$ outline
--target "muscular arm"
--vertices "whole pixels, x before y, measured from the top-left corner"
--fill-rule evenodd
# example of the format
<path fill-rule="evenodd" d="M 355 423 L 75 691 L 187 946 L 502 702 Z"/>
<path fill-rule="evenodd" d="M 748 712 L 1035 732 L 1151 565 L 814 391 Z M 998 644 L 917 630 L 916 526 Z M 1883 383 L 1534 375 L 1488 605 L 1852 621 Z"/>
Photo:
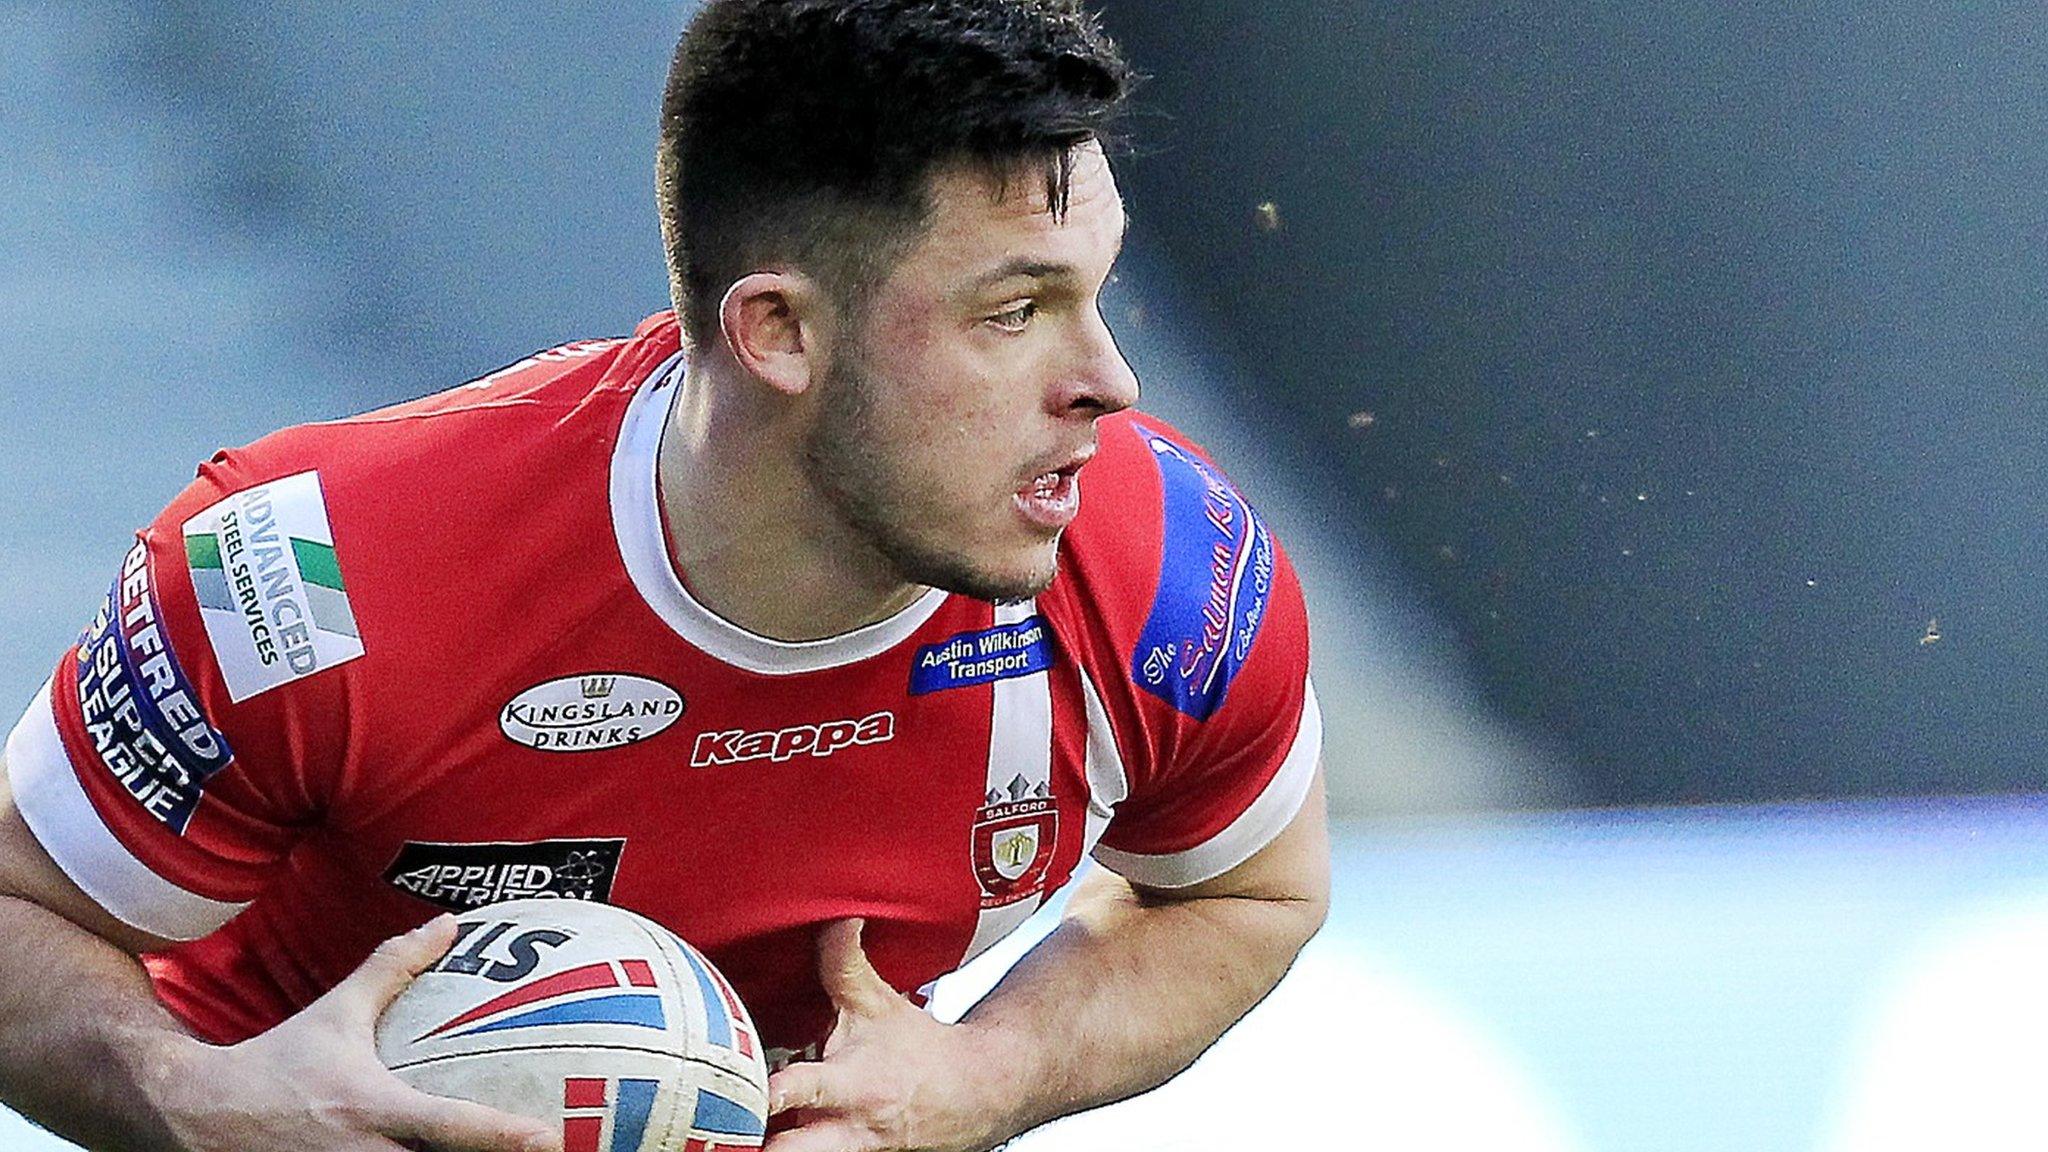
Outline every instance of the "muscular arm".
<path fill-rule="evenodd" d="M 959 1025 L 942 1026 L 894 994 L 869 965 L 858 944 L 858 925 L 848 921 L 828 928 L 821 941 L 820 974 L 840 1013 L 822 1062 L 793 1065 L 771 1078 L 771 1109 L 781 1130 L 768 1143 L 768 1152 L 879 1152 L 904 1149 L 961 1152 L 984 1149 L 1048 1120 L 1146 1091 L 1181 1071 L 1274 987 L 1326 914 L 1329 888 L 1327 834 L 1320 769 L 1300 812 L 1281 835 L 1245 863 L 1210 881 L 1178 890 L 1144 890 L 1103 872 L 1077 890 L 1062 925 L 1033 951 Z"/>
<path fill-rule="evenodd" d="M 1328 907 L 1328 845 L 1320 770 L 1300 813 L 1281 835 L 1246 863 L 1210 881 L 1180 890 L 1142 890 L 1105 871 L 1095 872 L 1074 894 L 1064 922 L 962 1021 L 991 1055 L 981 1066 L 1024 1091 L 1007 1126 L 1013 1131 L 1149 1090 L 1181 1071 L 1274 987 L 1301 948 L 1321 925 Z"/>
<path fill-rule="evenodd" d="M 149 1098 L 163 1074 L 176 1065 L 178 1050 L 192 1042 L 154 997 L 147 976 L 133 954 L 160 943 L 108 916 L 56 867 L 20 817 L 0 759 L 0 941 L 0 1064 L 0 1099 L 70 1140 L 95 1148 L 148 1149 L 173 1147 L 171 1133 L 152 1109 L 137 1106 Z"/>
<path fill-rule="evenodd" d="M 218 1048 L 191 1037 L 161 1006 L 135 954 L 168 944 L 112 918 L 69 879 L 42 848 L 16 808 L 4 761 L 0 758 L 0 1100 L 75 1143 L 110 1152 L 253 1152 L 284 1148 L 340 1152 L 396 1152 L 425 1143 L 441 1149 L 481 1152 L 548 1152 L 559 1147 L 548 1128 L 471 1104 L 427 1096 L 405 1086 L 376 1062 L 371 1037 L 377 1015 L 404 986 L 452 945 L 454 921 L 446 916 L 381 946 L 354 975 L 288 1022 L 240 1045 Z"/>

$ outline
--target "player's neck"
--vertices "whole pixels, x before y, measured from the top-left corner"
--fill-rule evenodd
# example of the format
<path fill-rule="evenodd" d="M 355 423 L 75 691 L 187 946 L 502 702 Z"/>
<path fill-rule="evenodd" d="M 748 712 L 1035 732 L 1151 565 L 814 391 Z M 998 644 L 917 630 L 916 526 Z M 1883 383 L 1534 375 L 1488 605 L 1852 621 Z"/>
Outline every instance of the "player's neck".
<path fill-rule="evenodd" d="M 763 427 L 764 413 L 742 410 L 693 368 L 676 401 L 662 435 L 657 476 L 671 560 L 692 596 L 723 619 L 756 634 L 783 641 L 807 641 L 840 635 L 896 614 L 927 590 L 902 581 L 814 495 L 792 438 Z"/>

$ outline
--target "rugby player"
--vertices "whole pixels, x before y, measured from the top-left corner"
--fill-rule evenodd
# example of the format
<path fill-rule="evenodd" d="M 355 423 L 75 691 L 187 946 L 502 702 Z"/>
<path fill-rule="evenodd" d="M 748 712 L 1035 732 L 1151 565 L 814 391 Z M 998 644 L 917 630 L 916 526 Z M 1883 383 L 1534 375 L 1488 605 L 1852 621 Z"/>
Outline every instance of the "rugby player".
<path fill-rule="evenodd" d="M 740 988 L 771 1050 L 771 1152 L 988 1148 L 1044 1121 L 1150 1089 L 1183 1068 L 1273 986 L 1325 915 L 1328 862 L 1305 611 L 1291 566 L 1254 508 L 1194 444 L 1132 408 L 1139 389 L 1098 308 L 1127 224 L 1106 150 L 1130 71 L 1079 0 L 710 0 L 684 33 L 665 95 L 656 183 L 676 306 L 623 339 L 571 344 L 439 395 L 355 418 L 297 427 L 215 456 L 116 562 L 109 597 L 8 737 L 0 845 L 0 1095 L 29 1116 L 93 1147 L 211 1152 L 554 1148 L 552 1126 L 410 1091 L 376 1064 L 370 1034 L 380 1009 L 455 939 L 450 912 L 517 895 L 609 900 L 657 918 L 705 949 Z M 1017 927 L 1092 856 L 1063 924 L 957 1025 L 920 1010 L 931 984 Z"/>

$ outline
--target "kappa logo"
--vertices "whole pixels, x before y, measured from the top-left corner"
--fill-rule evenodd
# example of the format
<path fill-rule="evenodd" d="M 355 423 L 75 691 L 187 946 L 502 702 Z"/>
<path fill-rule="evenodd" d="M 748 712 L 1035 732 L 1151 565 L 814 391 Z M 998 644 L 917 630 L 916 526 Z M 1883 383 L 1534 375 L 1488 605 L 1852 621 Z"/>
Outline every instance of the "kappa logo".
<path fill-rule="evenodd" d="M 700 733 L 696 741 L 689 764 L 698 768 L 766 759 L 780 764 L 802 754 L 825 758 L 849 747 L 889 742 L 895 736 L 895 718 L 892 712 L 881 711 L 859 719 L 837 720 L 820 724 L 801 724 L 773 730 L 750 731 L 741 729 Z"/>

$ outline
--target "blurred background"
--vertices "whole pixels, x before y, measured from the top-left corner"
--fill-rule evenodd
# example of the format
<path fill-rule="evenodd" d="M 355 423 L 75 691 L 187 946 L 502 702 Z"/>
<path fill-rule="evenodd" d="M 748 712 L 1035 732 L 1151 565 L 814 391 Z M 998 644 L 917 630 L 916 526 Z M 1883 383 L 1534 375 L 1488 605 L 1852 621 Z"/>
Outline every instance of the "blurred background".
<path fill-rule="evenodd" d="M 1865 1149 L 2036 1146 L 2048 923 L 2043 516 L 2048 512 L 2048 11 L 2021 3 L 1388 3 L 1105 0 L 1107 23 L 1146 73 L 1121 178 L 1134 235 L 1105 311 L 1146 385 L 1145 405 L 1205 441 L 1273 520 L 1309 587 L 1338 839 L 1338 907 L 1293 978 L 1193 1071 L 1158 1094 L 1052 1127 L 1024 1148 L 1223 1149 L 1247 1142 L 1429 1149 Z M 93 608 L 126 541 L 218 446 L 458 384 L 540 347 L 628 330 L 668 302 L 650 189 L 655 105 L 686 2 L 284 5 L 225 0 L 0 1 L 0 710 L 18 713 Z M 57 1147 L 0 1112 L 0 1149 Z M 994 978 L 988 965 L 957 982 L 957 1000 Z"/>

